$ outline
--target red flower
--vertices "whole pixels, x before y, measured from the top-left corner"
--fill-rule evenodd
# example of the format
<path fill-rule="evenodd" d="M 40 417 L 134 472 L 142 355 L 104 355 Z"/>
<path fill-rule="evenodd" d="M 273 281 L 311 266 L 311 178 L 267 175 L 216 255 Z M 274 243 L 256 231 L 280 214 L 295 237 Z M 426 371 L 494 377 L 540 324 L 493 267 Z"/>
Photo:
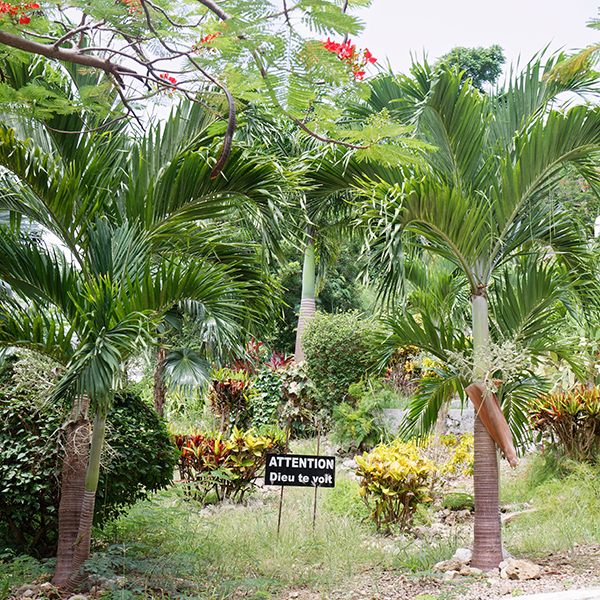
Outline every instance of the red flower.
<path fill-rule="evenodd" d="M 376 60 L 367 48 L 362 54 L 356 52 L 356 46 L 352 44 L 350 39 L 343 43 L 332 42 L 329 37 L 326 41 L 320 42 L 325 50 L 335 53 L 341 61 L 345 63 L 350 69 L 354 77 L 359 80 L 363 79 L 365 75 L 364 67 L 369 63 L 374 64 Z"/>
<path fill-rule="evenodd" d="M 19 19 L 19 24 L 29 24 L 31 20 L 28 16 L 24 15 L 21 15 Z"/>
<path fill-rule="evenodd" d="M 368 49 L 365 49 L 364 54 L 365 61 L 370 62 L 368 63 L 374 64 L 377 60 L 377 59 L 373 57 L 373 56 Z"/>

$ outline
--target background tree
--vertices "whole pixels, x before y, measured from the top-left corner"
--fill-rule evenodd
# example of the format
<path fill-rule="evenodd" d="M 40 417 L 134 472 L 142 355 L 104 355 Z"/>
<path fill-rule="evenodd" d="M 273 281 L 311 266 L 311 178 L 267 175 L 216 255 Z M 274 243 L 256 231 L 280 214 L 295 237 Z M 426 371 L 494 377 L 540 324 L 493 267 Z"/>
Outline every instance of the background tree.
<path fill-rule="evenodd" d="M 502 47 L 498 45 L 493 45 L 487 48 L 479 47 L 467 47 L 457 46 L 439 58 L 438 64 L 444 64 L 457 69 L 459 71 L 464 71 L 464 79 L 470 79 L 472 85 L 483 93 L 485 84 L 489 84 L 493 86 L 497 81 L 502 71 L 502 66 L 506 61 Z"/>

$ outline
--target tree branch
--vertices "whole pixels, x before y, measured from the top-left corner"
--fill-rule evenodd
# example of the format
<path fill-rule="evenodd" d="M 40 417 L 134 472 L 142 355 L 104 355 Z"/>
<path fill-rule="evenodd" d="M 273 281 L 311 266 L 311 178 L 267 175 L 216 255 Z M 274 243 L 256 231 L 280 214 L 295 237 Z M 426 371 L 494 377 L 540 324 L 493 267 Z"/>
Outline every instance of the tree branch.
<path fill-rule="evenodd" d="M 198 1 L 221 19 L 225 21 L 231 18 L 231 16 L 212 0 L 198 0 Z"/>
<path fill-rule="evenodd" d="M 18 49 L 34 54 L 44 56 L 48 58 L 54 59 L 102 70 L 106 73 L 115 77 L 119 84 L 123 84 L 122 76 L 131 76 L 139 79 L 137 72 L 128 68 L 101 57 L 84 54 L 78 51 L 74 51 L 60 48 L 56 48 L 54 44 L 51 45 L 43 44 L 22 38 L 13 34 L 0 30 L 0 43 Z"/>

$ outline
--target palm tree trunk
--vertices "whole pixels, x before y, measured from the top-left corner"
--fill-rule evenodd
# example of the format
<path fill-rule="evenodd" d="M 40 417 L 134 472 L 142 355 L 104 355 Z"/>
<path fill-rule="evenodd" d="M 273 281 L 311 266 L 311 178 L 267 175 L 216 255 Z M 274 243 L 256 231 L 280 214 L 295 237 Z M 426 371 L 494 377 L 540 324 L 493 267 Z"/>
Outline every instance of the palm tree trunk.
<path fill-rule="evenodd" d="M 73 556 L 78 535 L 82 504 L 82 500 L 85 490 L 85 479 L 88 466 L 89 422 L 87 415 L 89 401 L 84 395 L 73 407 L 71 419 L 66 428 L 65 453 L 62 466 L 61 487 L 61 497 L 58 518 L 58 538 L 57 561 L 52 583 L 56 586 L 64 585 L 72 569 Z"/>
<path fill-rule="evenodd" d="M 298 362 L 304 360 L 304 354 L 302 342 L 302 335 L 308 322 L 313 318 L 316 311 L 315 296 L 315 274 L 316 270 L 315 243 L 314 233 L 311 229 L 309 236 L 304 255 L 302 278 L 302 294 L 299 318 L 296 337 L 295 354 L 295 361 Z"/>
<path fill-rule="evenodd" d="M 166 400 L 166 394 L 167 390 L 164 381 L 164 363 L 166 355 L 166 350 L 161 347 L 156 350 L 156 357 L 157 363 L 154 372 L 154 386 L 153 390 L 154 406 L 154 410 L 160 417 L 164 417 L 164 407 Z"/>
<path fill-rule="evenodd" d="M 481 420 L 476 416 L 474 428 L 474 491 L 475 511 L 473 556 L 471 566 L 487 572 L 497 568 L 502 559 L 501 522 L 499 506 L 499 482 L 498 463 L 495 443 L 485 428 Z"/>
<path fill-rule="evenodd" d="M 64 593 L 71 593 L 75 591 L 83 584 L 87 577 L 83 567 L 85 562 L 89 557 L 91 537 L 91 533 L 94 511 L 95 497 L 99 479 L 100 459 L 104 443 L 106 422 L 106 412 L 98 410 L 94 419 L 89 462 L 85 482 L 85 489 L 83 498 L 77 538 L 74 552 L 71 572 L 63 588 Z"/>
<path fill-rule="evenodd" d="M 475 503 L 474 542 L 472 566 L 487 571 L 497 568 L 502 559 L 501 526 L 499 508 L 499 477 L 495 443 L 479 418 L 476 416 L 474 432 L 474 499 Z M 472 296 L 473 338 L 473 349 L 475 364 L 474 377 L 477 383 L 484 384 L 486 374 L 490 367 L 489 346 L 489 323 L 488 304 L 484 289 Z"/>

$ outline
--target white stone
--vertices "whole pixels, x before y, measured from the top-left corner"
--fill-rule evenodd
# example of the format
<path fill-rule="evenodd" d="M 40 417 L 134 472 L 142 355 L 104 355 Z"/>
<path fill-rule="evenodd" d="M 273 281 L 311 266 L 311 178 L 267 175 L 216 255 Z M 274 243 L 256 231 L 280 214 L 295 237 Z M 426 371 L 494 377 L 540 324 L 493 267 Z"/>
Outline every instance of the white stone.
<path fill-rule="evenodd" d="M 469 564 L 472 558 L 472 550 L 465 548 L 458 548 L 453 556 L 455 558 L 459 560 L 465 564 Z"/>
<path fill-rule="evenodd" d="M 521 581 L 525 580 L 536 579 L 540 577 L 540 567 L 532 562 L 527 560 L 508 559 L 500 563 L 500 574 L 503 579 L 519 580 Z"/>

